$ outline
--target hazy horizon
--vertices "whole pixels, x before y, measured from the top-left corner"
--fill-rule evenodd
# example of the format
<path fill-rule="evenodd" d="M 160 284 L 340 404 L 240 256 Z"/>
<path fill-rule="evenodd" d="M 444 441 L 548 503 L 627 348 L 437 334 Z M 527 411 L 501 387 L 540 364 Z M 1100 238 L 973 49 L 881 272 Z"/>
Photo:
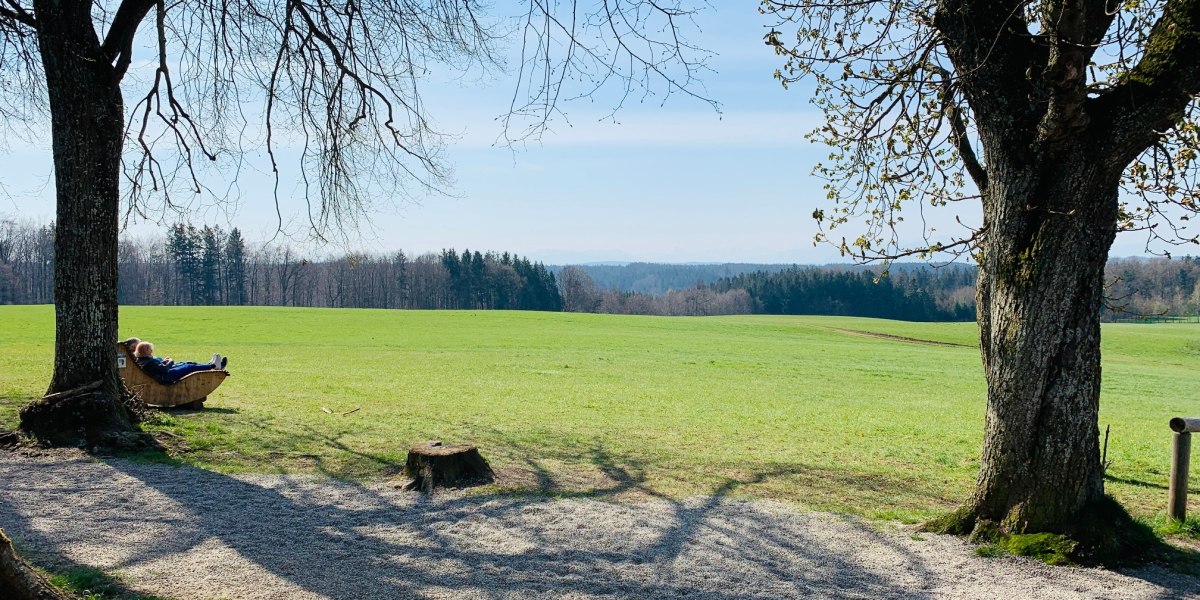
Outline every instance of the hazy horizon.
<path fill-rule="evenodd" d="M 761 40 L 771 21 L 751 7 L 714 6 L 699 18 L 695 43 L 716 52 L 700 91 L 722 104 L 720 113 L 680 94 L 630 102 L 613 116 L 605 97 L 564 104 L 567 118 L 557 118 L 541 142 L 517 151 L 495 142 L 502 131 L 496 120 L 511 100 L 511 80 L 503 74 L 467 80 L 429 75 L 424 97 L 438 128 L 453 134 L 444 156 L 455 169 L 449 195 L 423 195 L 394 205 L 373 207 L 346 241 L 321 251 L 434 252 L 450 247 L 514 252 L 548 264 L 603 262 L 812 264 L 848 262 L 833 245 L 813 246 L 815 208 L 829 208 L 821 182 L 808 174 L 829 150 L 808 143 L 803 136 L 822 121 L 809 102 L 809 85 L 784 90 L 771 76 L 781 62 Z M 47 135 L 30 140 L 9 139 L 3 157 L 7 166 L 0 175 L 0 216 L 46 223 L 54 218 L 52 164 Z M 248 156 L 229 206 L 219 207 L 201 196 L 189 212 L 189 222 L 241 228 L 248 240 L 270 239 L 281 223 L 271 198 L 273 186 L 261 154 Z M 918 243 L 921 218 L 942 233 L 962 233 L 954 215 L 971 227 L 981 222 L 978 203 L 960 203 L 957 212 L 910 209 L 905 233 L 908 243 Z M 282 164 L 282 227 L 300 241 L 304 236 L 304 200 L 295 196 L 299 179 L 293 165 Z M 1112 250 L 1115 257 L 1146 254 L 1136 235 L 1123 235 Z M 162 223 L 135 221 L 127 232 L 135 237 L 161 233 L 174 216 L 166 214 Z M 863 233 L 849 226 L 834 233 L 837 240 Z"/>

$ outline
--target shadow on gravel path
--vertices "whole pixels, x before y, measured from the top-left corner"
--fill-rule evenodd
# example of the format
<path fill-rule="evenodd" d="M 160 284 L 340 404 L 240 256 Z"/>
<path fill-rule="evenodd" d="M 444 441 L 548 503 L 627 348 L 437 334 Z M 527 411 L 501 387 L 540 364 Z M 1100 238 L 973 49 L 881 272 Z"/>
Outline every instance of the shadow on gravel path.
<path fill-rule="evenodd" d="M 731 501 L 724 496 L 749 481 L 729 481 L 709 496 L 683 502 L 664 499 L 625 504 L 588 499 L 557 500 L 526 496 L 417 495 L 382 485 L 361 485 L 315 477 L 227 476 L 191 467 L 80 458 L 0 458 L 0 524 L 41 563 L 93 566 L 118 575 L 134 589 L 177 598 L 531 598 L 540 597 L 713 598 L 789 598 L 1064 597 L 1161 598 L 1200 594 L 1198 580 L 1169 573 L 1133 578 L 1111 572 L 1054 568 L 1017 559 L 979 560 L 958 540 L 936 536 L 918 540 L 903 533 L 880 531 L 858 520 L 821 513 L 806 513 L 775 503 Z M 639 486 L 639 478 L 598 451 L 593 458 L 619 486 Z M 786 475 L 785 471 L 754 475 L 754 480 Z"/>

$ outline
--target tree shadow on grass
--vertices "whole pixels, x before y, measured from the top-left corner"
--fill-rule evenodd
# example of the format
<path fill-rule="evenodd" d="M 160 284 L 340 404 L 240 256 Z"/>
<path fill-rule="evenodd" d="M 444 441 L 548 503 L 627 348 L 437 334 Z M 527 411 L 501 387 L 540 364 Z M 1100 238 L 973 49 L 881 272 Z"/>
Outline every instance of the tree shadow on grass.
<path fill-rule="evenodd" d="M 1163 490 L 1169 490 L 1169 486 L 1160 483 L 1143 481 L 1137 479 L 1114 476 L 1107 473 L 1104 477 L 1106 482 L 1110 482 L 1128 485 L 1136 487 L 1149 488 Z M 1187 493 L 1190 495 L 1200 495 L 1200 488 L 1195 489 L 1189 489 Z"/>
<path fill-rule="evenodd" d="M 203 413 L 224 414 L 239 414 L 242 410 L 232 407 L 205 407 L 199 408 L 176 407 L 160 409 L 167 414 L 174 414 L 183 415 Z"/>
<path fill-rule="evenodd" d="M 41 462 L 38 475 L 14 473 L 11 463 L 0 469 L 0 485 L 17 485 L 38 479 L 37 487 L 0 499 L 0 520 L 15 538 L 61 559 L 127 575 L 129 579 L 164 595 L 238 596 L 270 590 L 278 597 L 403 598 L 440 594 L 492 598 L 520 595 L 557 597 L 573 593 L 639 597 L 771 598 L 831 595 L 852 598 L 909 598 L 926 596 L 921 589 L 902 589 L 892 577 L 897 570 L 916 582 L 930 578 L 920 559 L 853 519 L 839 522 L 838 531 L 848 537 L 871 535 L 877 551 L 892 556 L 888 569 L 867 568 L 838 536 L 809 528 L 810 516 L 792 511 L 769 512 L 756 505 L 727 501 L 724 496 L 747 481 L 730 481 L 702 499 L 629 504 L 521 496 L 418 495 L 381 487 L 303 477 L 235 478 L 191 467 L 109 460 L 99 464 L 81 458 Z M 600 496 L 638 487 L 643 476 L 597 449 L 591 459 L 616 482 Z"/>

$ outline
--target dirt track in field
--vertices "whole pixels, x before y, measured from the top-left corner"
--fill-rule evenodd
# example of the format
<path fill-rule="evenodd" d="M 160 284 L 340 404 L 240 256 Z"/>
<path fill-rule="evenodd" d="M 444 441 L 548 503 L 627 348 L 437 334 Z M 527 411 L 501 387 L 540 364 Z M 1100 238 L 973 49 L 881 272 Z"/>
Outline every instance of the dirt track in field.
<path fill-rule="evenodd" d="M 883 333 L 837 328 L 829 328 L 832 330 L 843 334 L 875 338 L 893 341 L 926 345 L 957 347 L 974 347 L 966 344 L 907 337 Z"/>

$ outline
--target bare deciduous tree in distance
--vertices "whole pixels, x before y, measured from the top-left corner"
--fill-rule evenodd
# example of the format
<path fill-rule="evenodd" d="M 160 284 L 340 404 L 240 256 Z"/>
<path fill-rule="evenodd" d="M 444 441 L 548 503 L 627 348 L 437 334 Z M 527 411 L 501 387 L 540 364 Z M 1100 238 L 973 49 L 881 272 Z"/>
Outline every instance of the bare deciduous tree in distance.
<path fill-rule="evenodd" d="M 420 84 L 431 71 L 468 72 L 496 67 L 502 62 L 494 46 L 499 36 L 515 35 L 525 42 L 510 117 L 506 124 L 518 139 L 541 132 L 556 114 L 561 94 L 582 82 L 581 94 L 616 85 L 618 102 L 632 94 L 685 93 L 706 56 L 685 43 L 691 9 L 677 2 L 595 0 L 587 3 L 527 0 L 517 21 L 483 13 L 472 0 L 271 0 L 234 3 L 205 0 L 0 0 L 0 123 L 8 129 L 49 116 L 57 199 L 55 297 L 56 319 L 55 369 L 46 396 L 22 410 L 21 429 L 44 442 L 61 445 L 122 445 L 139 438 L 116 371 L 113 344 L 117 334 L 117 253 L 120 218 L 152 216 L 163 206 L 185 210 L 197 195 L 223 196 L 208 183 L 235 178 L 245 152 L 255 146 L 264 149 L 278 184 L 281 149 L 296 151 L 311 228 L 320 237 L 360 218 L 378 201 L 406 191 L 443 191 L 447 170 L 440 157 L 441 136 L 432 128 Z"/>
<path fill-rule="evenodd" d="M 810 137 L 833 147 L 829 163 L 818 165 L 833 206 L 815 212 L 828 241 L 834 228 L 868 224 L 865 234 L 839 243 L 844 252 L 865 260 L 945 252 L 972 252 L 980 267 L 977 303 L 988 398 L 981 467 L 974 496 L 962 510 L 942 522 L 950 531 L 1055 532 L 1086 539 L 1097 520 L 1123 521 L 1123 513 L 1105 496 L 1098 444 L 1100 381 L 1100 322 L 1106 259 L 1118 230 L 1139 230 L 1165 244 L 1196 244 L 1179 225 L 1198 210 L 1196 99 L 1200 83 L 1200 0 L 1154 0 L 1130 3 L 1101 0 L 882 2 L 765 1 L 762 10 L 779 18 L 766 38 L 786 64 L 775 74 L 786 86 L 803 80 L 815 84 L 814 104 L 825 112 L 826 123 Z M 947 239 L 927 228 L 924 243 L 907 247 L 898 233 L 904 216 L 964 201 L 982 203 L 981 228 Z M 1106 542 L 1095 538 L 1080 547 L 1083 554 Z"/>
<path fill-rule="evenodd" d="M 569 312 L 596 312 L 600 306 L 601 295 L 590 275 L 582 268 L 577 266 L 566 266 L 558 273 L 558 283 L 563 299 L 563 310 Z"/>

